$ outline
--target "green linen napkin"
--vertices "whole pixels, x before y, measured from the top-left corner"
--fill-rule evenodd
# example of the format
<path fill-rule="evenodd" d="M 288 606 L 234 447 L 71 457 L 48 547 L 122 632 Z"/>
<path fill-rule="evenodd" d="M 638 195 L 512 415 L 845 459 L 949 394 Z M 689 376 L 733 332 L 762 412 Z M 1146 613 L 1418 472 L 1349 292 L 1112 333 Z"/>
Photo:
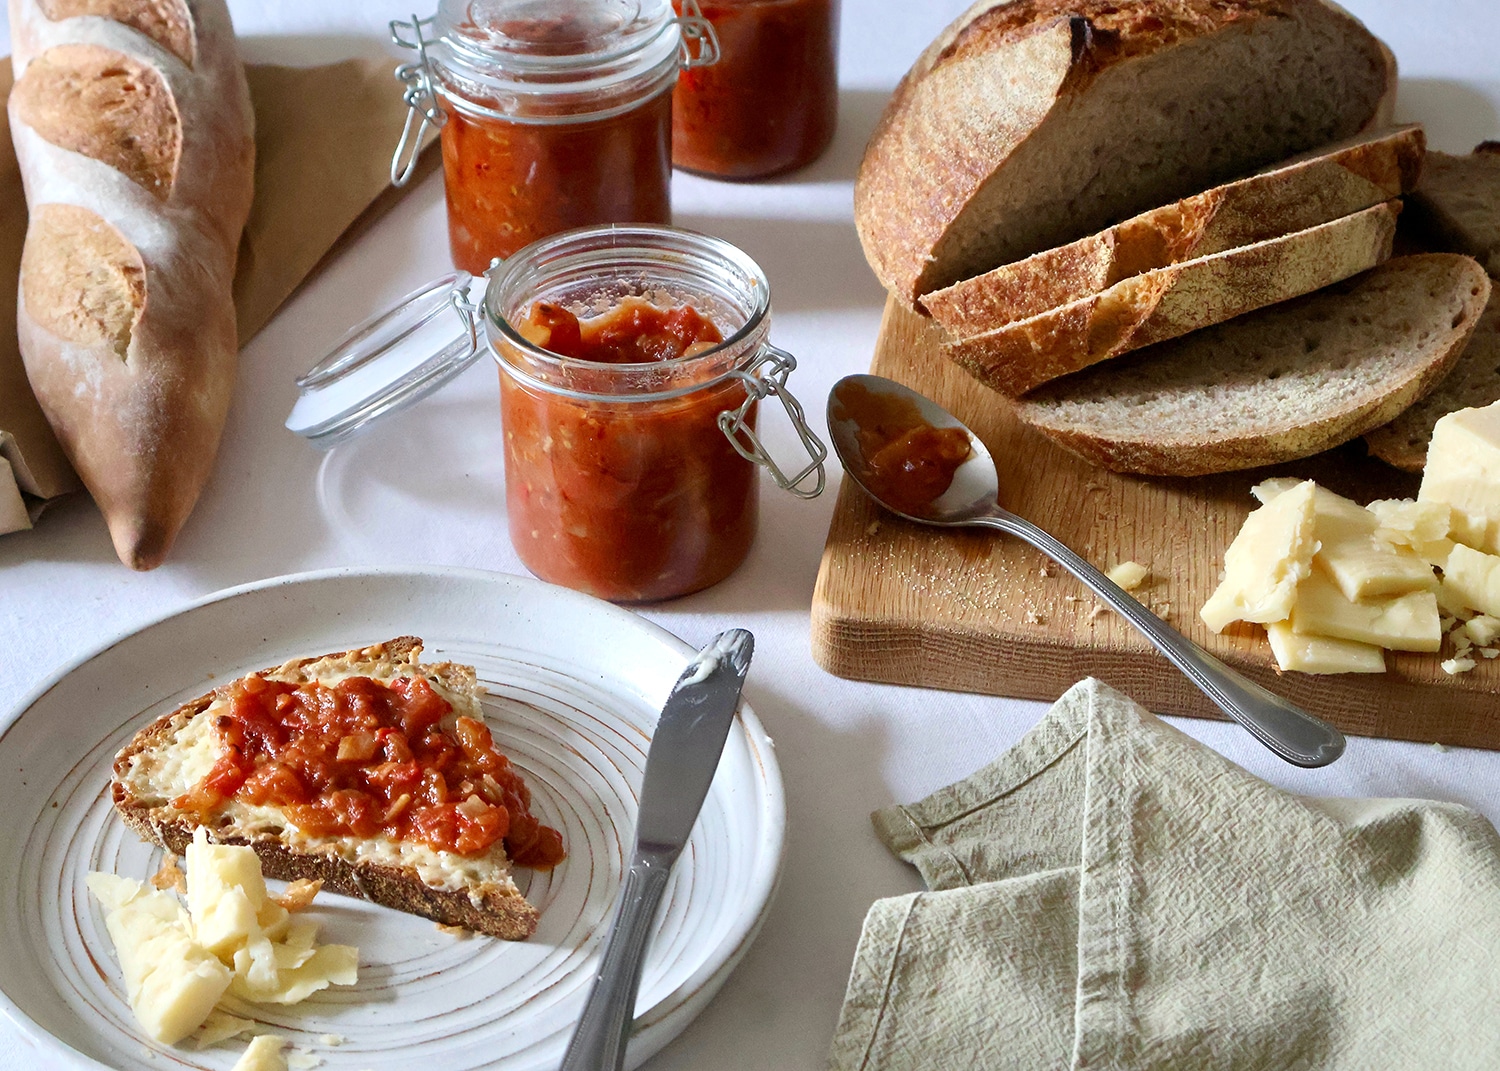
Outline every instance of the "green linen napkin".
<path fill-rule="evenodd" d="M 1029 734 L 991 766 L 919 803 L 875 813 L 875 829 L 894 853 L 918 867 L 931 891 L 878 901 L 866 919 L 829 1063 L 838 1071 L 1101 1069 L 1491 1069 L 1500 1067 L 1500 839 L 1487 819 L 1460 806 L 1423 801 L 1302 798 L 1269 786 L 1094 679 L 1071 688 Z"/>

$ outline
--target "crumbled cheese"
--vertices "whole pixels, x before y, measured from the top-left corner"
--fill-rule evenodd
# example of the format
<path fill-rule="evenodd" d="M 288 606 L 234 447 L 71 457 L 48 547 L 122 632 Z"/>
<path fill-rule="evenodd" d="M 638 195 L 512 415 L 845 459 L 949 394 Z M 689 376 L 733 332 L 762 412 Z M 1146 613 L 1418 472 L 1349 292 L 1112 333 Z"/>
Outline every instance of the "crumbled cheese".
<path fill-rule="evenodd" d="M 1461 657 L 1443 661 L 1440 666 L 1446 674 L 1457 675 L 1475 669 L 1476 663 L 1472 658 Z"/>
<path fill-rule="evenodd" d="M 323 1058 L 306 1049 L 294 1049 L 287 1060 L 289 1071 L 311 1071 L 324 1063 Z"/>
<path fill-rule="evenodd" d="M 193 1036 L 195 1048 L 199 1050 L 239 1036 L 256 1025 L 254 1021 L 235 1016 L 217 1009 L 212 1012 Z"/>
<path fill-rule="evenodd" d="M 1107 577 L 1125 591 L 1133 591 L 1139 588 L 1149 575 L 1149 571 L 1146 567 L 1135 561 L 1126 561 L 1116 565 L 1107 572 Z"/>
<path fill-rule="evenodd" d="M 245 1052 L 236 1063 L 231 1071 L 288 1071 L 288 1064 L 283 1055 L 283 1050 L 287 1043 L 286 1039 L 277 1035 L 268 1034 L 255 1037 Z"/>
<path fill-rule="evenodd" d="M 1466 633 L 1475 644 L 1481 646 L 1491 646 L 1500 635 L 1500 619 L 1493 616 L 1481 614 L 1466 622 L 1464 626 Z"/>

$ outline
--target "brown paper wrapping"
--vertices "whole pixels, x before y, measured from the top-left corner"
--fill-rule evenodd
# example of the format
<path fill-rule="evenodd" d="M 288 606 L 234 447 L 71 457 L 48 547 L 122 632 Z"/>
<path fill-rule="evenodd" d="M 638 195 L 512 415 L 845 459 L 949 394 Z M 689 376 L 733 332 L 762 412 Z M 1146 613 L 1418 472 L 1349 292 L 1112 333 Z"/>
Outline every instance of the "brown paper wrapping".
<path fill-rule="evenodd" d="M 255 115 L 257 153 L 254 203 L 241 243 L 234 290 L 242 348 L 344 237 L 385 211 L 403 192 L 390 186 L 390 161 L 407 113 L 389 60 L 358 59 L 317 67 L 246 66 Z M 47 501 L 80 486 L 28 386 L 14 329 L 19 266 L 26 228 L 24 193 L 5 112 L 0 106 L 0 534 L 29 527 Z M 14 78 L 7 58 L 0 61 L 0 105 L 8 95 Z M 427 153 L 418 176 L 438 165 L 436 153 Z"/>

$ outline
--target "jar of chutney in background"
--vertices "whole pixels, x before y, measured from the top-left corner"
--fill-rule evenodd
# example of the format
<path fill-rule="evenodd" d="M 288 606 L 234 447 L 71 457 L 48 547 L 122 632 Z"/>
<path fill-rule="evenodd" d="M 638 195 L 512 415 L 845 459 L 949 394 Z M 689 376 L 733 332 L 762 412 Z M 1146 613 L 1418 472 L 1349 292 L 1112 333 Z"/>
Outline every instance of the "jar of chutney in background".
<path fill-rule="evenodd" d="M 392 168 L 398 186 L 409 177 L 428 125 L 439 126 L 452 255 L 455 266 L 475 274 L 541 237 L 576 227 L 606 223 L 670 223 L 670 153 L 672 94 L 680 69 L 711 62 L 717 53 L 710 27 L 691 11 L 679 18 L 668 0 L 443 0 L 432 18 L 391 24 L 395 43 L 417 51 L 419 59 L 398 69 L 412 111 Z"/>
<path fill-rule="evenodd" d="M 720 61 L 684 72 L 673 95 L 672 163 L 679 168 L 715 177 L 742 180 L 759 178 L 799 168 L 815 160 L 830 144 L 835 130 L 838 98 L 837 57 L 840 0 L 702 0 L 698 6 L 718 37 Z"/>

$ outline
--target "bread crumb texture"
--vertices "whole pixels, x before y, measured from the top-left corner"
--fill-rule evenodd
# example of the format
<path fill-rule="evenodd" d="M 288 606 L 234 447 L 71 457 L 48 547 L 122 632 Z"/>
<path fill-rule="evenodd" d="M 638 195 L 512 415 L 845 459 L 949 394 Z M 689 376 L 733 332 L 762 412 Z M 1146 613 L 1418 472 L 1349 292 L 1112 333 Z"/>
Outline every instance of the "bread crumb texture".
<path fill-rule="evenodd" d="M 1150 5 L 1122 4 L 1115 0 L 1022 0 L 997 5 L 970 22 L 954 41 L 943 58 L 961 58 L 990 51 L 996 44 L 1028 36 L 1057 18 L 1087 19 L 1089 30 L 1082 50 L 1085 57 L 1102 66 L 1140 53 L 1156 51 L 1216 31 L 1229 24 L 1249 18 L 1290 17 L 1292 4 L 1261 0 L 1178 0 Z"/>
<path fill-rule="evenodd" d="M 170 197 L 178 169 L 182 143 L 181 121 L 173 94 L 158 70 L 137 59 L 99 45 L 67 45 L 51 48 L 29 63 L 13 91 L 18 116 L 48 142 L 94 159 L 116 169 L 163 201 Z"/>
<path fill-rule="evenodd" d="M 146 303 L 145 269 L 139 251 L 102 217 L 87 209 L 72 205 L 44 204 L 32 213 L 22 257 L 22 296 L 27 313 L 43 328 L 62 339 L 84 346 L 109 345 L 118 357 L 125 360 L 133 331 Z"/>
<path fill-rule="evenodd" d="M 54 21 L 81 16 L 97 16 L 127 25 L 151 39 L 190 67 L 194 66 L 196 57 L 195 36 L 191 14 L 185 0 L 38 0 L 38 6 L 48 19 Z"/>

